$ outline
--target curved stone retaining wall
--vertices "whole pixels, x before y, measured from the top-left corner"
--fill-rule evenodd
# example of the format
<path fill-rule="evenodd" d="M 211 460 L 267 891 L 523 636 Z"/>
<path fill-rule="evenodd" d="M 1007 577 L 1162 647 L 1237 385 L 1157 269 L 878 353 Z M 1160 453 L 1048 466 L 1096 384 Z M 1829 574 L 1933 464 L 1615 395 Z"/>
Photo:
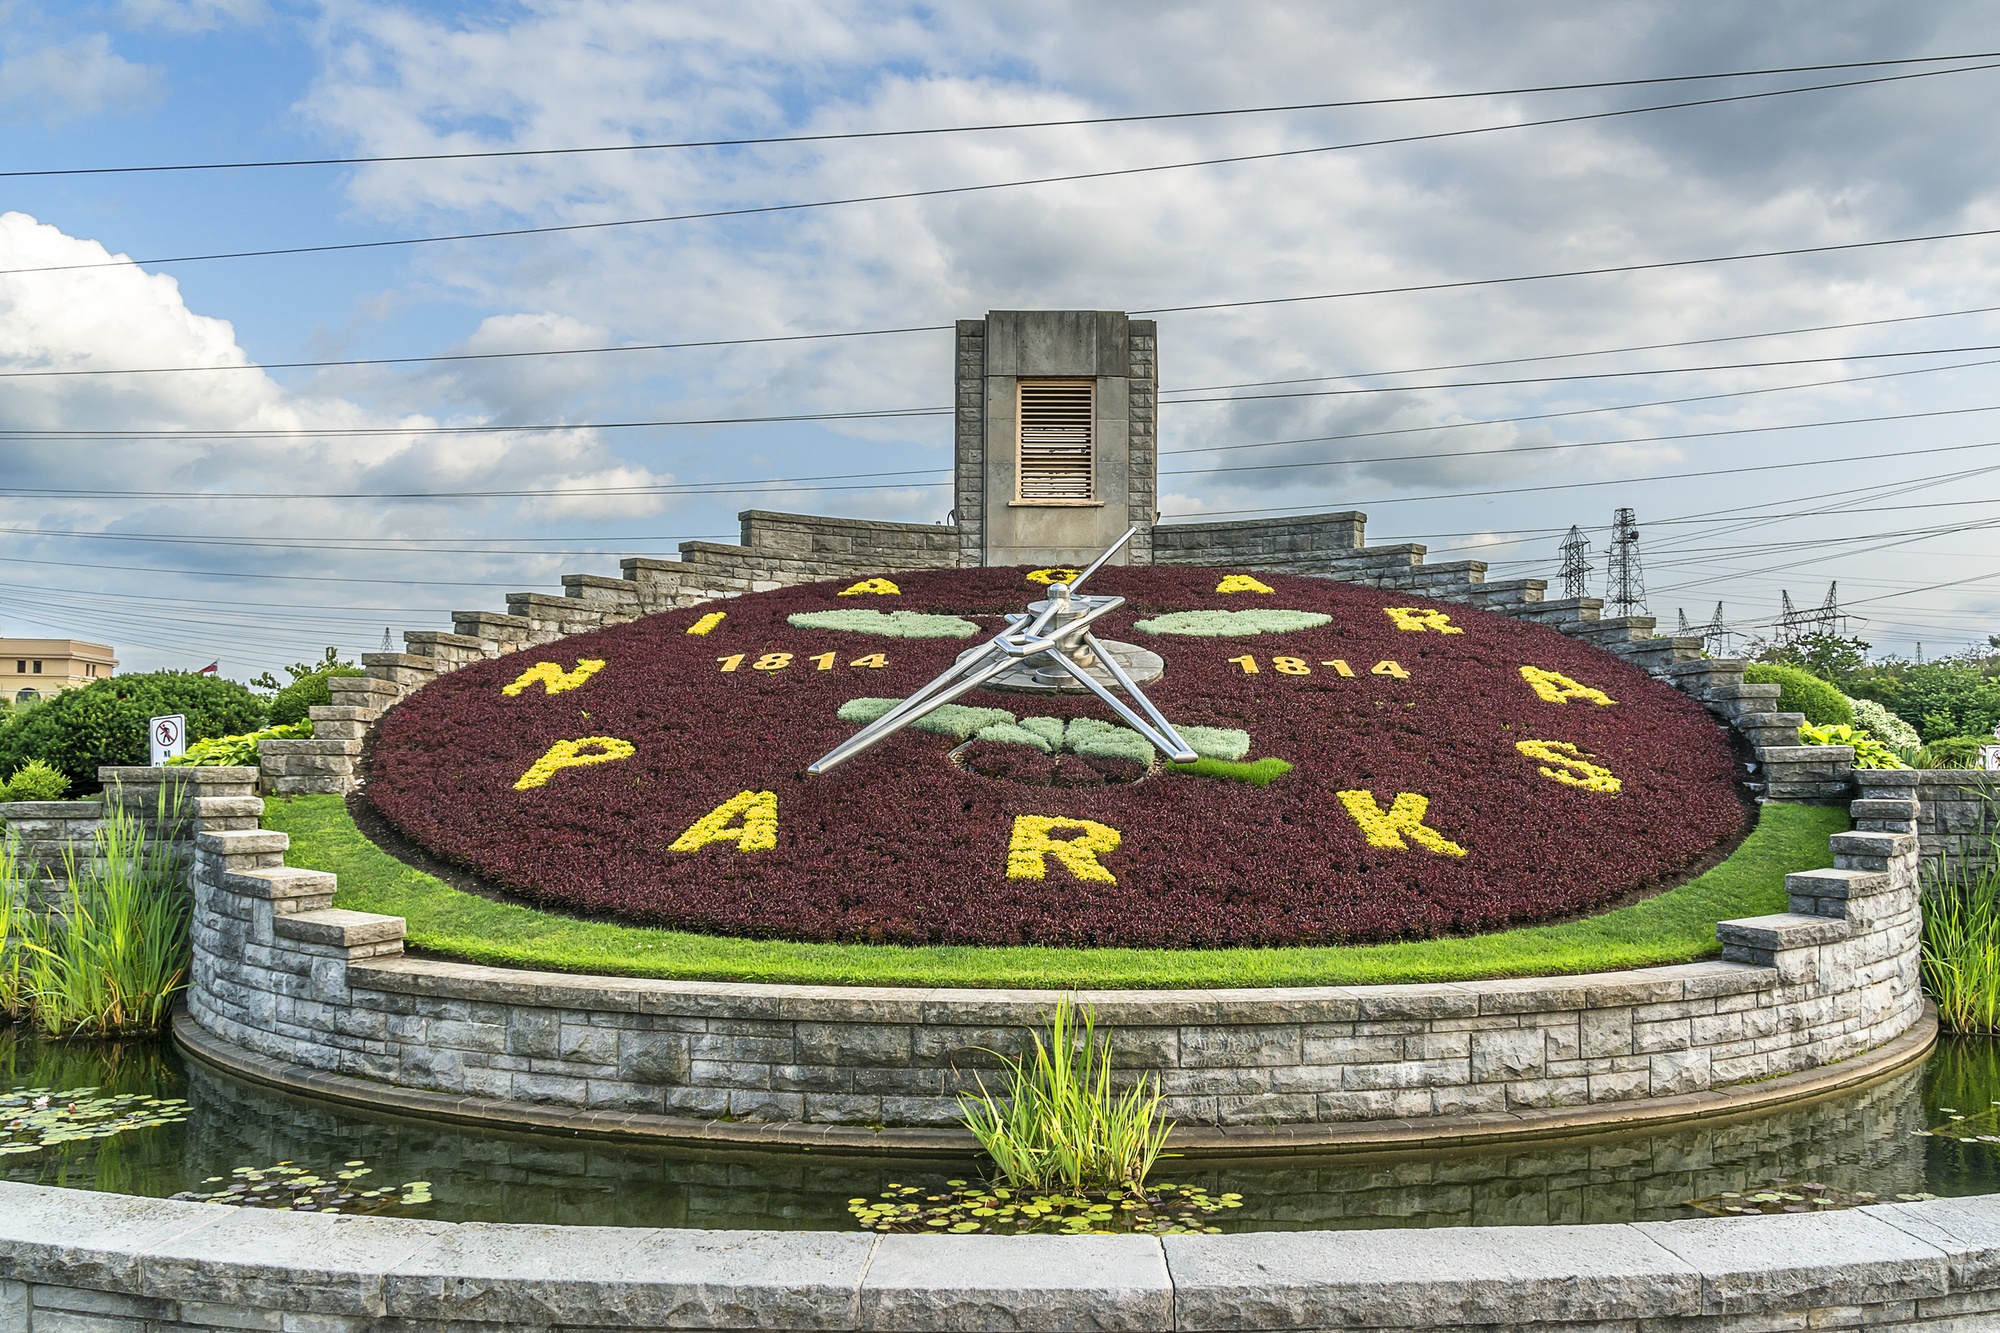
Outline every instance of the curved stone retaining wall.
<path fill-rule="evenodd" d="M 160 1333 L 219 1328 L 354 1333 L 377 1329 L 451 1329 L 466 1333 L 523 1329 L 1068 1330 L 1546 1330 L 1550 1333 L 1737 1333 L 1866 1327 L 1967 1331 L 2000 1325 L 2000 1196 L 1940 1200 L 1823 1214 L 1595 1226 L 1263 1233 L 1176 1237 L 1007 1237 L 689 1231 L 476 1224 L 280 1213 L 0 1183 L 0 1333 Z"/>
<path fill-rule="evenodd" d="M 583 977 L 492 968 L 402 955 L 403 919 L 331 909 L 334 875 L 285 867 L 283 833 L 203 829 L 196 835 L 194 956 L 188 1013 L 213 1038 L 277 1062 L 438 1094 L 629 1116 L 858 1126 L 941 1126 L 956 1123 L 957 1095 L 1051 1014 L 1058 992 L 825 987 Z M 1278 1133 L 1283 1127 L 1482 1116 L 1495 1133 L 1552 1108 L 1647 1102 L 1829 1065 L 1891 1042 L 1919 1019 L 1916 835 L 1884 831 L 1835 835 L 1836 868 L 1789 875 L 1790 913 L 1720 924 L 1720 961 L 1582 976 L 1427 985 L 1082 993 L 1127 1071 L 1159 1073 L 1169 1115 L 1186 1125 Z"/>

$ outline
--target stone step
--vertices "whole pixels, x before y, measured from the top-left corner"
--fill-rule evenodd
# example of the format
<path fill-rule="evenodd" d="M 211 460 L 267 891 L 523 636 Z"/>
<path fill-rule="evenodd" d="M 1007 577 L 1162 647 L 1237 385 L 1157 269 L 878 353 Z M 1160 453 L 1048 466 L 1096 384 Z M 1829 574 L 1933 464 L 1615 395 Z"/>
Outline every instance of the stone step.
<path fill-rule="evenodd" d="M 1600 616 L 1603 603 L 1602 599 L 1589 597 L 1546 599 L 1519 609 L 1512 613 L 1518 618 L 1554 625 L 1583 621 L 1596 621 Z"/>
<path fill-rule="evenodd" d="M 1650 638 L 1657 623 L 1655 618 L 1648 616 L 1630 616 L 1606 618 L 1601 617 L 1564 624 L 1558 627 L 1566 634 L 1602 645 L 1615 641 Z"/>
<path fill-rule="evenodd" d="M 1849 869 L 1827 868 L 1786 874 L 1785 881 L 1794 912 L 1825 916 L 1844 916 L 1842 904 L 1851 899 L 1876 896 L 1890 891 L 1893 879 L 1888 873 Z M 1824 905 L 1801 907 L 1801 903 Z"/>
<path fill-rule="evenodd" d="M 1474 606 L 1508 613 L 1516 608 L 1541 604 L 1547 585 L 1547 580 L 1531 578 L 1518 578 L 1473 584 L 1463 599 Z"/>
<path fill-rule="evenodd" d="M 324 946 L 348 949 L 394 943 L 399 945 L 405 935 L 406 923 L 405 918 L 331 908 L 275 916 L 273 923 L 274 933 L 281 937 Z M 384 950 L 370 950 L 371 956 L 379 956 Z"/>
<path fill-rule="evenodd" d="M 1881 872 L 1887 872 L 1897 859 L 1914 852 L 1917 846 L 1917 835 L 1908 833 L 1858 832 L 1835 834 L 1829 840 L 1837 868 Z"/>
<path fill-rule="evenodd" d="M 401 698 L 403 690 L 394 683 L 368 676 L 356 677 L 329 677 L 326 683 L 334 705 L 346 707 L 385 707 Z"/>
<path fill-rule="evenodd" d="M 638 582 L 629 578 L 613 578 L 584 574 L 566 574 L 561 577 L 565 597 L 604 604 L 617 609 L 635 609 L 642 603 L 642 591 Z"/>
<path fill-rule="evenodd" d="M 1719 922 L 1716 928 L 1727 961 L 1744 961 L 1731 951 L 1753 954 L 1769 954 L 1818 945 L 1847 938 L 1853 933 L 1850 923 L 1843 919 L 1793 913 L 1781 913 Z"/>

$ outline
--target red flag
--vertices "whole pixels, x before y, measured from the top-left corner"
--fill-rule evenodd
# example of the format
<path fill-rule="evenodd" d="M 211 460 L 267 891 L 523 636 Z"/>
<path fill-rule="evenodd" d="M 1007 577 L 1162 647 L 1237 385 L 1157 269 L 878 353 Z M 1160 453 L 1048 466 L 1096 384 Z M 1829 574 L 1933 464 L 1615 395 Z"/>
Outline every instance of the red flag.
<path fill-rule="evenodd" d="M 200 669 L 196 674 L 219 674 L 219 659 Z"/>

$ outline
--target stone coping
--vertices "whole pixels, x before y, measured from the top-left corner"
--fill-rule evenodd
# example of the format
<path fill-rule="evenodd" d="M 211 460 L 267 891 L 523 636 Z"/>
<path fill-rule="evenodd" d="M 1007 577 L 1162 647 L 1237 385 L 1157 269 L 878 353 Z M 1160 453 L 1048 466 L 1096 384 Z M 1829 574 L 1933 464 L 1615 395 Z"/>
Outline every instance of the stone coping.
<path fill-rule="evenodd" d="M 1939 1032 L 1935 1008 L 1927 1003 L 1919 1020 L 1892 1041 L 1836 1064 L 1727 1087 L 1636 1101 L 1401 1119 L 1263 1126 L 1178 1126 L 1169 1139 L 1170 1150 L 1186 1155 L 1236 1155 L 1393 1150 L 1641 1129 L 1650 1125 L 1743 1114 L 1847 1090 L 1889 1077 L 1920 1061 L 1930 1052 Z M 725 1121 L 608 1110 L 590 1110 L 404 1088 L 273 1059 L 219 1039 L 181 1010 L 174 1016 L 173 1038 L 188 1055 L 242 1080 L 386 1113 L 483 1126 L 720 1148 L 813 1149 L 884 1154 L 965 1156 L 977 1150 L 971 1136 L 958 1128 L 870 1127 L 790 1121 Z"/>
<path fill-rule="evenodd" d="M 1464 1329 L 1772 1330 L 1855 1326 L 1984 1328 L 2000 1300 L 2000 1196 L 1975 1196 L 1823 1213 L 1586 1226 L 1361 1230 L 1190 1236 L 989 1237 L 485 1224 L 283 1213 L 0 1182 L 0 1328 L 284 1328 L 336 1333 L 386 1327 L 473 1329 L 1113 1330 Z"/>

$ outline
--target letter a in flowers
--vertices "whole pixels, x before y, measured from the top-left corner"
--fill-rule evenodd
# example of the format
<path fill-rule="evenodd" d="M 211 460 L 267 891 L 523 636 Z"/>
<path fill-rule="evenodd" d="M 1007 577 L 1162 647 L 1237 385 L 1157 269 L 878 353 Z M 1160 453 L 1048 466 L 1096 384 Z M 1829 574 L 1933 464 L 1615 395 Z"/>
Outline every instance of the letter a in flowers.
<path fill-rule="evenodd" d="M 581 686 L 607 664 L 602 660 L 580 659 L 574 671 L 565 671 L 556 663 L 538 662 L 510 683 L 503 687 L 503 694 L 509 697 L 518 696 L 534 684 L 541 683 L 546 693 L 551 695 L 575 689 Z"/>
<path fill-rule="evenodd" d="M 1398 630 L 1417 632 L 1433 631 L 1447 635 L 1464 634 L 1464 629 L 1451 624 L 1448 613 L 1437 609 L 1409 607 L 1386 607 L 1382 609 Z"/>
<path fill-rule="evenodd" d="M 778 827 L 777 793 L 768 791 L 744 791 L 724 802 L 691 826 L 671 844 L 669 850 L 678 853 L 693 853 L 713 843 L 732 843 L 742 852 L 766 851 L 775 847 Z"/>
<path fill-rule="evenodd" d="M 1009 879 L 1044 880 L 1047 858 L 1052 857 L 1078 880 L 1117 884 L 1116 876 L 1099 862 L 1098 855 L 1116 850 L 1123 840 L 1119 830 L 1094 821 L 1047 816 L 1019 815 L 1014 822 L 1008 851 L 1007 874 Z M 1056 830 L 1077 830 L 1074 837 L 1059 838 L 1051 836 Z"/>
<path fill-rule="evenodd" d="M 558 772 L 567 768 L 585 766 L 628 758 L 635 752 L 635 747 L 627 741 L 610 737 L 587 737 L 557 742 L 513 784 L 514 790 L 521 791 L 543 786 Z"/>
<path fill-rule="evenodd" d="M 886 578 L 874 577 L 856 583 L 839 592 L 838 596 L 875 595 L 900 595 L 900 587 Z"/>
<path fill-rule="evenodd" d="M 1521 676 L 1543 701 L 1564 705 L 1571 699 L 1584 699 L 1601 706 L 1612 706 L 1616 701 L 1600 690 L 1584 685 L 1564 675 L 1529 665 L 1523 665 L 1520 669 Z"/>
<path fill-rule="evenodd" d="M 1437 854 L 1461 857 L 1467 855 L 1466 850 L 1423 823 L 1428 807 L 1428 797 L 1414 793 L 1398 793 L 1389 812 L 1382 811 L 1372 792 L 1364 789 L 1338 792 L 1338 798 L 1359 826 L 1369 845 L 1380 848 L 1404 850 L 1411 843 Z"/>
<path fill-rule="evenodd" d="M 1558 741 L 1524 740 L 1516 743 L 1516 748 L 1523 756 L 1557 766 L 1539 768 L 1540 775 L 1566 785 L 1614 795 L 1621 790 L 1622 783 L 1609 769 L 1586 761 L 1591 757 L 1584 754 L 1573 744 Z"/>

